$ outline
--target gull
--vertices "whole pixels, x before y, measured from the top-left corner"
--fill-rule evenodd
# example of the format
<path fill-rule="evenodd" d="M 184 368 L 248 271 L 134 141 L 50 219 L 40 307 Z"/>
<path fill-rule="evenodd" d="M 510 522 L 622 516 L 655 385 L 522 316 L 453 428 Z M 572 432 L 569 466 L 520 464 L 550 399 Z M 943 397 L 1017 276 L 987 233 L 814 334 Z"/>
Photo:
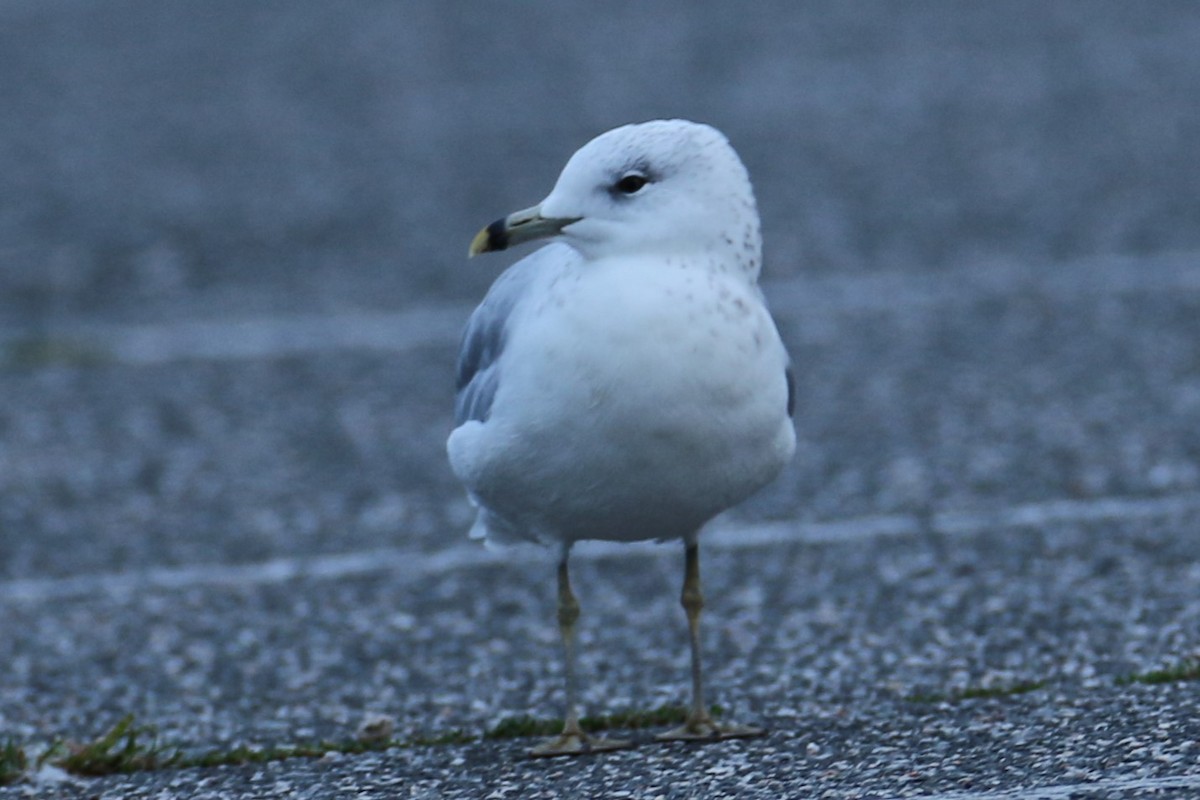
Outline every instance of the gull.
<path fill-rule="evenodd" d="M 626 742 L 590 736 L 581 729 L 577 710 L 574 632 L 581 608 L 571 588 L 568 561 L 573 544 L 582 540 L 678 540 L 684 544 L 683 604 L 690 637 L 692 697 L 686 722 L 658 739 L 709 740 L 762 734 L 758 729 L 713 720 L 704 701 L 700 631 L 699 540 L 703 525 L 772 481 L 794 454 L 794 384 L 789 359 L 757 284 L 761 263 L 760 223 L 748 173 L 725 136 L 710 126 L 682 120 L 658 120 L 616 128 L 591 140 L 570 158 L 549 195 L 539 204 L 497 220 L 479 232 L 469 247 L 469 257 L 544 238 L 550 243 L 503 271 L 467 323 L 458 359 L 455 425 L 447 443 L 449 462 L 478 511 L 470 536 L 498 544 L 528 541 L 558 548 L 557 613 L 565 661 L 566 707 L 563 733 L 531 750 L 533 756 L 591 753 L 631 746 Z"/>

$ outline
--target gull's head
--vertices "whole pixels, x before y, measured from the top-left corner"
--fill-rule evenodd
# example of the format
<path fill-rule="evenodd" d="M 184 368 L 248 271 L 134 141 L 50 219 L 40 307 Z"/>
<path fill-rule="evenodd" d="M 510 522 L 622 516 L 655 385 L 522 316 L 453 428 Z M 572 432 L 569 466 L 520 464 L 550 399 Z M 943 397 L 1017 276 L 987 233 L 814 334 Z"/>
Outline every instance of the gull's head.
<path fill-rule="evenodd" d="M 665 253 L 713 258 L 714 263 L 735 263 L 756 277 L 762 253 L 757 211 L 748 173 L 726 138 L 711 126 L 680 120 L 659 120 L 620 127 L 598 136 L 575 153 L 563 169 L 551 193 L 539 204 L 496 221 L 479 233 L 470 247 L 470 255 L 503 249 L 527 240 L 556 237 L 575 248 L 587 259 L 650 253 Z"/>

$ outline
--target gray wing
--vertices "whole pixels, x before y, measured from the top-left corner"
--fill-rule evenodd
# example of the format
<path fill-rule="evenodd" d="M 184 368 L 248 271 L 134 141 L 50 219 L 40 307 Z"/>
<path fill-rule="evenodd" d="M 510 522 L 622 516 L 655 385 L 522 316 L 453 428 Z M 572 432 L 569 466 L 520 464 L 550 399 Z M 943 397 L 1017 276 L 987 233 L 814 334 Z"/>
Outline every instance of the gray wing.
<path fill-rule="evenodd" d="M 488 420 L 501 376 L 501 360 L 513 311 L 525 296 L 537 277 L 546 270 L 564 268 L 575 258 L 574 251 L 563 245 L 549 245 L 513 265 L 499 277 L 469 319 L 461 341 L 456 371 L 455 426 L 473 420 L 482 422 Z"/>

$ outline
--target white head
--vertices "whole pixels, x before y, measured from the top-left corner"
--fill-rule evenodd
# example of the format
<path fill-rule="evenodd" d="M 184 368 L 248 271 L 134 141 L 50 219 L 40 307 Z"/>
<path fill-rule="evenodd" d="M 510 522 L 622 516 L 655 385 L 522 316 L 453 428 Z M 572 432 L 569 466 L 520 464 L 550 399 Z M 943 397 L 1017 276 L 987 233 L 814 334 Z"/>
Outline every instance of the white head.
<path fill-rule="evenodd" d="M 587 259 L 656 251 L 712 257 L 715 263 L 736 264 L 752 280 L 756 278 L 761 264 L 761 240 L 755 200 L 747 172 L 725 137 L 712 127 L 682 120 L 661 120 L 622 126 L 594 138 L 569 159 L 550 194 L 538 206 L 510 215 L 482 230 L 471 247 L 472 255 L 532 239 L 555 236 L 579 251 Z"/>

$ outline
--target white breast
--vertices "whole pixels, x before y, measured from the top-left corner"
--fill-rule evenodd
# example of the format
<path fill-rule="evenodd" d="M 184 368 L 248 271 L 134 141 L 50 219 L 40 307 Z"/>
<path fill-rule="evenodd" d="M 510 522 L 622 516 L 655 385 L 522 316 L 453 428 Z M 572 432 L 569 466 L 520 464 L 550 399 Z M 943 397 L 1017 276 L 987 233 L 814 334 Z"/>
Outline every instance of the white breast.
<path fill-rule="evenodd" d="M 787 416 L 786 353 L 756 288 L 743 278 L 699 269 L 629 261 L 592 263 L 577 272 L 555 275 L 535 304 L 522 307 L 505 350 L 500 383 L 489 421 L 473 432 L 470 488 L 487 506 L 542 539 L 598 538 L 630 540 L 688 535 L 709 518 L 746 497 L 775 477 L 794 449 L 794 432 Z"/>

